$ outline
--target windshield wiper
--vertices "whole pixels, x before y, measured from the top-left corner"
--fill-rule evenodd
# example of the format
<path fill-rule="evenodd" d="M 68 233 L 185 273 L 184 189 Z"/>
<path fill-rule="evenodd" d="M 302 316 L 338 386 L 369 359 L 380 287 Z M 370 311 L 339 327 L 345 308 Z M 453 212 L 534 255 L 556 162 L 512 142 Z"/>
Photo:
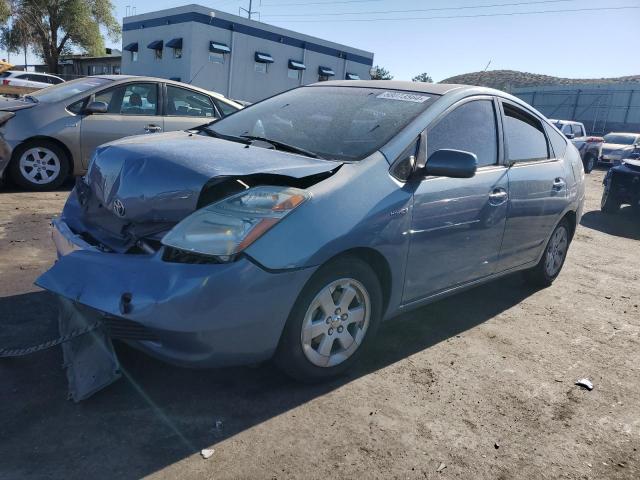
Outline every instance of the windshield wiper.
<path fill-rule="evenodd" d="M 202 126 L 191 129 L 196 131 L 203 132 L 212 137 L 230 141 L 232 141 L 248 145 L 250 143 L 249 139 L 245 138 L 241 136 L 228 135 L 219 133 L 214 130 L 206 127 L 207 125 Z"/>
<path fill-rule="evenodd" d="M 265 137 L 249 135 L 240 135 L 240 137 L 255 141 L 260 141 L 268 143 L 272 145 L 278 149 L 291 152 L 301 154 L 313 158 L 319 158 L 319 155 L 315 153 L 305 149 L 285 143 L 275 140 L 270 139 Z"/>

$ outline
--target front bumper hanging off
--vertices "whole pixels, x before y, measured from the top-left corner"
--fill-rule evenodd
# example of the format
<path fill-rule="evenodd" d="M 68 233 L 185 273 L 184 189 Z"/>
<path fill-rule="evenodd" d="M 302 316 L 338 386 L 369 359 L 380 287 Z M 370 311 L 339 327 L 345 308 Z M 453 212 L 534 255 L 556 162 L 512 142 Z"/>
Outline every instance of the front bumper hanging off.
<path fill-rule="evenodd" d="M 247 258 L 240 258 L 234 262 L 215 264 L 189 264 L 164 261 L 161 248 L 155 255 L 106 253 L 89 246 L 72 232 L 61 220 L 55 220 L 54 231 L 59 258 L 53 267 L 36 280 L 37 285 L 77 304 L 88 307 L 88 311 L 104 317 L 111 331 L 131 345 L 167 362 L 188 367 L 213 367 L 248 364 L 266 360 L 274 354 L 287 318 L 300 291 L 315 269 L 311 268 L 269 272 Z"/>

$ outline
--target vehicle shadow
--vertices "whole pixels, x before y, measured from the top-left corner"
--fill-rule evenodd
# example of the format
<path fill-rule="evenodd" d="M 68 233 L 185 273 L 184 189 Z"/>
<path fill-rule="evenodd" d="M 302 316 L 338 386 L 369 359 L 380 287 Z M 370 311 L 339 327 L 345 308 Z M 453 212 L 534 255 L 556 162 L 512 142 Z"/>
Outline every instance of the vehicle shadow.
<path fill-rule="evenodd" d="M 606 214 L 598 210 L 589 211 L 583 214 L 580 224 L 585 227 L 612 235 L 636 240 L 640 240 L 640 215 L 636 214 L 630 206 L 624 206 L 616 214 Z"/>
<path fill-rule="evenodd" d="M 40 193 L 38 192 L 31 192 L 23 189 L 19 187 L 9 180 L 4 178 L 0 184 L 0 194 L 23 193 Z M 47 190 L 44 192 L 70 192 L 73 188 L 75 184 L 75 177 L 69 177 L 63 184 L 56 188 L 51 190 Z"/>
<path fill-rule="evenodd" d="M 61 366 L 61 353 L 58 347 L 26 357 L 0 360 L 0 449 L 3 453 L 0 477 L 17 478 L 28 476 L 43 477 L 86 478 L 89 472 L 93 478 L 139 478 L 154 472 L 340 387 L 483 323 L 534 293 L 518 276 L 509 276 L 493 283 L 457 295 L 403 315 L 384 324 L 365 359 L 351 375 L 318 385 L 301 384 L 290 380 L 268 363 L 254 368 L 230 368 L 214 370 L 190 370 L 166 365 L 124 345 L 116 346 L 125 377 L 80 405 L 66 400 L 67 382 Z M 0 298 L 0 347 L 12 347 L 35 343 L 56 335 L 55 299 L 48 291 Z"/>
<path fill-rule="evenodd" d="M 0 449 L 3 453 L 0 477 L 19 478 L 27 476 L 44 477 L 85 478 L 89 472 L 93 478 L 139 478 L 157 471 L 214 444 L 297 407 L 356 379 L 381 369 L 485 322 L 534 293 L 518 276 L 510 276 L 500 280 L 424 307 L 385 323 L 365 359 L 351 375 L 318 385 L 307 385 L 293 382 L 268 363 L 254 368 L 230 368 L 214 370 L 190 370 L 166 365 L 124 345 L 116 346 L 125 377 L 85 402 L 75 404 L 65 399 L 67 386 L 59 347 L 25 357 L 0 360 Z M 17 346 L 36 343 L 56 334 L 55 299 L 47 291 L 0 298 L 0 346 Z M 222 428 L 215 428 L 217 420 L 221 422 Z"/>

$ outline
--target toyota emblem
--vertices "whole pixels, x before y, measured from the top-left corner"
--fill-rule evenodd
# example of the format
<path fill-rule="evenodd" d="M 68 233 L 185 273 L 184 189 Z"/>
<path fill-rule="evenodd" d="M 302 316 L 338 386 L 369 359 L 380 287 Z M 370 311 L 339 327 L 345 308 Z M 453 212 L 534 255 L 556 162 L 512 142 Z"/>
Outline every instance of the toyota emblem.
<path fill-rule="evenodd" d="M 113 204 L 113 210 L 116 215 L 120 217 L 124 217 L 125 215 L 125 208 L 121 200 L 117 199 L 116 199 Z"/>

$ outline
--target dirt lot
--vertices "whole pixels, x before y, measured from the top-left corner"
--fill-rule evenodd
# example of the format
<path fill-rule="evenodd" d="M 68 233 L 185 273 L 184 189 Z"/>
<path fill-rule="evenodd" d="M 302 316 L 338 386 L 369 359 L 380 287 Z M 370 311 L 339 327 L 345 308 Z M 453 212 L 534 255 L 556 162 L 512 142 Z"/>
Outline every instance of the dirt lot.
<path fill-rule="evenodd" d="M 525 287 L 517 275 L 428 306 L 384 327 L 368 360 L 353 376 L 320 386 L 304 386 L 289 381 L 270 366 L 194 372 L 167 366 L 123 346 L 117 348 L 127 377 L 80 405 L 66 400 L 67 387 L 58 348 L 20 359 L 0 360 L 0 478 L 199 478 L 475 478 L 479 479 L 640 478 L 640 222 L 626 207 L 618 216 L 606 217 L 599 212 L 602 170 L 588 176 L 588 201 L 585 216 L 573 242 L 565 268 L 554 286 L 539 292 Z M 61 209 L 67 190 L 44 194 L 0 192 L 0 346 L 30 344 L 55 334 L 55 304 L 50 296 L 31 285 L 54 260 L 48 234 L 48 219 Z M 589 377 L 596 387 L 590 392 L 573 385 L 578 378 Z M 199 449 L 212 447 L 216 451 L 208 461 L 200 457 Z"/>

